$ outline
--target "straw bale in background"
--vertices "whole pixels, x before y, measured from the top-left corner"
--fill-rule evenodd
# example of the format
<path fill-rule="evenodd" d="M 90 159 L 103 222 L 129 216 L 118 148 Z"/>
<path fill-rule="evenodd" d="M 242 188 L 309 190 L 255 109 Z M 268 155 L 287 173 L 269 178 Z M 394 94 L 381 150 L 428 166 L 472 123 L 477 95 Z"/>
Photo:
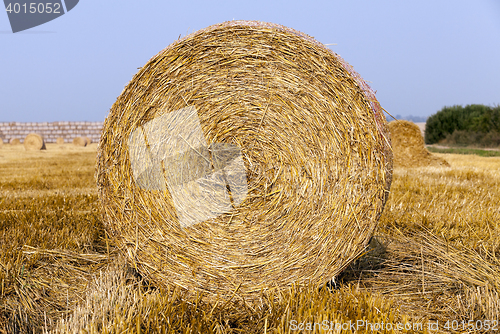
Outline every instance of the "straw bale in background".
<path fill-rule="evenodd" d="M 24 140 L 24 146 L 26 151 L 35 151 L 42 150 L 46 149 L 45 143 L 43 137 L 40 135 L 36 133 L 29 133 Z"/>
<path fill-rule="evenodd" d="M 77 137 L 73 139 L 73 145 L 78 146 L 85 147 L 87 144 L 87 140 L 86 142 L 85 138 L 81 137 Z"/>
<path fill-rule="evenodd" d="M 436 156 L 430 153 L 425 147 L 425 143 L 420 128 L 415 123 L 404 120 L 396 120 L 398 121 L 393 121 L 388 124 L 393 149 L 394 165 L 396 167 L 412 167 L 435 166 L 449 166 L 448 162 L 442 158 Z"/>

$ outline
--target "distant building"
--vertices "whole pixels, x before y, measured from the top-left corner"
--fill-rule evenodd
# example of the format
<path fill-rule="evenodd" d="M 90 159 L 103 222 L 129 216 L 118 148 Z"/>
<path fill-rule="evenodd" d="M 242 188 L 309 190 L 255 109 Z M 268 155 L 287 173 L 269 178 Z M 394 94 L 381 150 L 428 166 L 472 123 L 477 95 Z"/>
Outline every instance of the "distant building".
<path fill-rule="evenodd" d="M 394 117 L 398 120 L 407 120 L 416 123 L 426 122 L 428 116 L 415 116 L 411 115 L 403 116 L 399 114 L 396 114 Z M 392 121 L 393 119 L 391 116 L 387 115 L 386 117 L 388 121 Z"/>

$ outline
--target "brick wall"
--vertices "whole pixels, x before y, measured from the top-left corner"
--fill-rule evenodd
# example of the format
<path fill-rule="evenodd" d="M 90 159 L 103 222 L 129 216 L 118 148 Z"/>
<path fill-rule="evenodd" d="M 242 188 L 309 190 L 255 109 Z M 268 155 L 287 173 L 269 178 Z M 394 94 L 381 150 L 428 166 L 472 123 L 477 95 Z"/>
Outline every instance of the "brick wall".
<path fill-rule="evenodd" d="M 101 131 L 103 126 L 103 122 L 44 122 L 40 123 L 30 122 L 0 122 L 0 137 L 6 144 L 10 139 L 17 138 L 23 142 L 25 137 L 30 133 L 36 133 L 42 135 L 46 143 L 54 143 L 60 137 L 64 138 L 65 142 L 70 143 L 76 137 L 87 136 L 94 142 L 99 142 Z"/>

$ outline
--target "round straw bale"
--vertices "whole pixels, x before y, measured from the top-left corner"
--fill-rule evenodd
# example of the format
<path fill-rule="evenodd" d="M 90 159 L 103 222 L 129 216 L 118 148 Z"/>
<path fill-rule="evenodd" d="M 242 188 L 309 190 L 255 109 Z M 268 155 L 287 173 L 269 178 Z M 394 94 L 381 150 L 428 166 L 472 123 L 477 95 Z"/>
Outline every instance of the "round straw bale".
<path fill-rule="evenodd" d="M 9 144 L 12 145 L 20 145 L 21 143 L 20 139 L 18 138 L 12 138 L 9 140 Z"/>
<path fill-rule="evenodd" d="M 61 145 L 63 145 L 65 141 L 64 142 L 64 138 L 60 137 L 58 137 L 56 141 L 56 144 Z"/>
<path fill-rule="evenodd" d="M 394 165 L 396 167 L 412 167 L 435 166 L 450 166 L 447 161 L 430 153 L 425 147 L 425 144 L 420 127 L 413 122 L 402 120 L 389 122 L 388 125 L 393 149 Z"/>
<path fill-rule="evenodd" d="M 4 143 L 3 144 L 3 140 L 4 139 L 0 138 L 0 149 L 2 147 Z"/>
<path fill-rule="evenodd" d="M 201 30 L 173 43 L 150 60 L 133 78 L 118 98 L 105 121 L 99 148 L 97 175 L 100 200 L 107 228 L 141 274 L 160 285 L 174 285 L 193 293 L 202 292 L 207 299 L 232 298 L 235 294 L 252 300 L 261 291 L 309 282 L 321 284 L 331 280 L 363 252 L 379 219 L 390 188 L 392 172 L 392 156 L 385 118 L 372 90 L 352 68 L 336 54 L 309 36 L 279 25 L 250 21 L 231 21 Z"/>
<path fill-rule="evenodd" d="M 41 135 L 34 133 L 29 133 L 24 140 L 24 146 L 26 151 L 35 151 L 42 150 L 46 149 L 45 143 L 43 138 Z"/>
<path fill-rule="evenodd" d="M 87 145 L 87 141 L 82 137 L 77 137 L 73 139 L 73 145 L 78 146 L 85 147 Z"/>
<path fill-rule="evenodd" d="M 90 145 L 92 142 L 92 141 L 89 137 L 85 136 L 86 137 L 83 137 L 86 142 L 86 145 Z"/>

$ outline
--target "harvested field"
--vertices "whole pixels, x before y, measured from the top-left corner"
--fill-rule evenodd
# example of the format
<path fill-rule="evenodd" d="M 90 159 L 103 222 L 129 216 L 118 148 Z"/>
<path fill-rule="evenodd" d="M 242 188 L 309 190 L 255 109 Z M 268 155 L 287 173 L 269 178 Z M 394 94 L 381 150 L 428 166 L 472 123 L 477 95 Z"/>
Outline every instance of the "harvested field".
<path fill-rule="evenodd" d="M 335 325 L 363 320 L 356 333 L 372 333 L 366 322 L 413 326 L 411 330 L 393 331 L 397 333 L 425 333 L 430 322 L 438 322 L 440 332 L 462 332 L 462 322 L 486 320 L 498 321 L 500 317 L 500 208 L 500 158 L 447 154 L 434 154 L 447 160 L 451 167 L 395 168 L 390 195 L 378 227 L 365 253 L 330 284 L 321 289 L 314 286 L 294 286 L 277 294 L 263 294 L 258 302 L 244 304 L 236 298 L 231 303 L 207 302 L 199 296 L 186 296 L 179 290 L 170 290 L 154 286 L 130 267 L 107 236 L 102 223 L 94 177 L 97 144 L 82 147 L 48 144 L 45 151 L 25 151 L 23 146 L 4 145 L 0 153 L 0 306 L 0 333 L 149 333 L 287 333 L 302 332 L 299 326 L 327 321 L 333 333 L 349 333 L 353 331 L 335 331 Z M 455 320 L 460 325 L 459 330 L 445 330 L 446 322 Z M 311 333 L 321 333 L 318 326 Z M 483 328 L 476 333 L 490 332 Z"/>
<path fill-rule="evenodd" d="M 424 122 L 416 122 L 415 124 L 418 126 L 422 133 L 422 136 L 424 136 L 425 132 L 425 127 L 426 123 Z"/>

